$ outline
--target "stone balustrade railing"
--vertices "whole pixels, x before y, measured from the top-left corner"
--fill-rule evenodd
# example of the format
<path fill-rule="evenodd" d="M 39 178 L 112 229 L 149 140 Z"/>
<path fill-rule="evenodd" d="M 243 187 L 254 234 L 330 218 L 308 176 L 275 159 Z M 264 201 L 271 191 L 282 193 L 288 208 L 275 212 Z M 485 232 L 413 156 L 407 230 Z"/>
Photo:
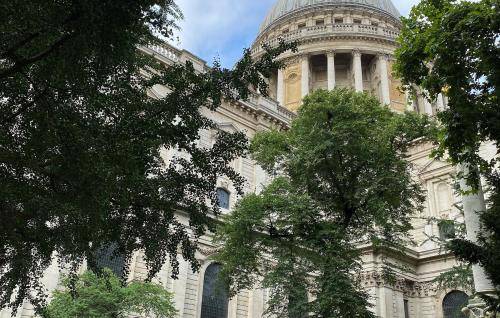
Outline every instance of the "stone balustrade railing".
<path fill-rule="evenodd" d="M 279 120 L 288 123 L 295 117 L 294 113 L 280 106 L 277 101 L 265 96 L 256 94 L 250 97 L 248 101 L 242 101 L 248 107 L 264 114 L 267 116 L 274 117 Z M 161 45 L 150 45 L 140 48 L 150 54 L 155 54 L 160 57 L 165 58 L 172 63 L 178 63 L 185 60 L 186 56 L 182 56 L 183 52 L 166 43 Z"/>
<path fill-rule="evenodd" d="M 399 32 L 393 29 L 370 25 L 342 23 L 327 25 L 307 27 L 279 35 L 269 40 L 258 43 L 255 46 L 252 50 L 252 55 L 262 51 L 262 44 L 266 44 L 272 47 L 277 45 L 281 39 L 287 42 L 306 38 L 308 37 L 332 35 L 345 35 L 349 34 L 356 35 L 371 35 L 383 37 L 394 40 L 399 36 Z"/>
<path fill-rule="evenodd" d="M 178 50 L 171 46 L 167 44 L 162 44 L 164 45 L 148 45 L 148 47 L 147 48 L 151 50 L 155 53 L 160 55 L 170 60 L 175 63 L 175 62 L 179 62 L 181 53 Z"/>
<path fill-rule="evenodd" d="M 277 101 L 272 99 L 272 98 L 261 95 L 252 95 L 247 102 L 254 108 L 270 115 L 279 118 L 285 122 L 290 123 L 292 119 L 296 117 L 295 113 L 294 113 L 283 107 L 279 105 Z"/>

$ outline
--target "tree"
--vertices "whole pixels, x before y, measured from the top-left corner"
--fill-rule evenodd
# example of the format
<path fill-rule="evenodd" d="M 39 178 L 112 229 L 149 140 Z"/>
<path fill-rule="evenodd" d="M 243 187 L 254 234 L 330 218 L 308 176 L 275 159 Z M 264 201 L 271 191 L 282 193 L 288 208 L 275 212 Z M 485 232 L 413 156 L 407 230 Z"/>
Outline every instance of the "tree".
<path fill-rule="evenodd" d="M 384 107 L 374 97 L 342 89 L 331 91 L 317 91 L 306 97 L 289 130 L 284 132 L 272 131 L 257 134 L 251 144 L 252 157 L 270 174 L 279 175 L 259 194 L 246 195 L 239 203 L 232 214 L 224 217 L 215 238 L 221 246 L 215 259 L 224 264 L 221 277 L 232 293 L 260 284 L 271 289 L 268 312 L 279 317 L 303 317 L 307 312 L 316 317 L 374 317 L 369 308 L 368 295 L 363 291 L 356 276 L 360 268 L 358 244 L 371 242 L 375 248 L 385 247 L 397 250 L 407 242 L 411 216 L 421 209 L 424 196 L 418 183 L 412 179 L 410 166 L 405 154 L 412 140 L 429 133 L 433 126 L 428 118 L 413 114 L 399 115 Z M 312 297 L 309 302 L 303 296 L 306 292 Z"/>
<path fill-rule="evenodd" d="M 73 275 L 84 258 L 91 269 L 96 269 L 95 251 L 111 245 L 128 260 L 134 251 L 143 250 L 151 279 L 169 258 L 176 277 L 178 268 L 177 251 L 196 269 L 199 265 L 194 256 L 197 238 L 215 225 L 212 216 L 220 213 L 216 203 L 216 180 L 226 175 L 240 191 L 242 179 L 228 164 L 244 153 L 247 143 L 244 134 L 219 132 L 212 148 L 196 147 L 201 129 L 216 129 L 215 123 L 202 115 L 200 109 L 216 110 L 223 99 L 234 100 L 247 98 L 251 87 L 266 91 L 264 77 L 281 65 L 273 58 L 294 45 L 284 44 L 272 49 L 259 61 L 253 61 L 248 50 L 232 70 L 223 69 L 217 63 L 205 73 L 196 72 L 191 63 L 166 67 L 137 48 L 160 42 L 156 36 L 171 37 L 175 21 L 182 16 L 173 0 L 98 0 L 28 1 L 15 0 L 0 2 L 0 214 L 0 308 L 8 305 L 16 309 L 28 296 L 38 310 L 43 304 L 43 289 L 38 282 L 55 255 L 65 264 L 70 264 Z M 154 85 L 162 85 L 171 91 L 163 99 L 151 99 L 146 92 Z M 184 153 L 166 166 L 160 154 L 161 149 L 176 149 Z M 175 215 L 180 209 L 189 216 L 189 227 L 180 222 Z"/>
<path fill-rule="evenodd" d="M 483 230 L 477 244 L 461 239 L 453 240 L 448 246 L 458 258 L 471 264 L 479 264 L 483 266 L 495 286 L 500 286 L 500 177 L 496 156 L 489 162 L 480 156 L 480 146 L 486 142 L 493 142 L 497 147 L 500 140 L 500 104 L 498 87 L 500 83 L 500 48 L 498 43 L 500 31 L 500 6 L 498 0 L 482 0 L 477 2 L 444 0 L 425 0 L 413 8 L 408 18 L 403 18 L 403 27 L 399 41 L 400 47 L 396 52 L 397 59 L 396 70 L 406 85 L 417 84 L 427 91 L 431 100 L 441 93 L 448 99 L 448 108 L 437 115 L 443 127 L 439 140 L 439 149 L 435 156 L 442 156 L 447 153 L 452 164 L 461 164 L 472 167 L 467 175 L 458 175 L 462 178 L 466 178 L 473 191 L 477 191 L 481 175 L 486 181 L 489 194 L 488 210 L 480 212 Z M 500 302 L 489 299 L 495 302 L 498 310 Z"/>
<path fill-rule="evenodd" d="M 161 318 L 172 318 L 176 316 L 177 311 L 174 306 L 171 293 L 165 290 L 162 286 L 147 282 L 133 282 L 124 286 L 119 278 L 106 268 L 101 276 L 89 271 L 85 272 L 75 281 L 68 278 L 63 280 L 63 289 L 55 291 L 52 300 L 43 313 L 43 318 L 72 318 L 76 317 L 83 318 L 127 318 L 132 314 L 150 316 Z"/>

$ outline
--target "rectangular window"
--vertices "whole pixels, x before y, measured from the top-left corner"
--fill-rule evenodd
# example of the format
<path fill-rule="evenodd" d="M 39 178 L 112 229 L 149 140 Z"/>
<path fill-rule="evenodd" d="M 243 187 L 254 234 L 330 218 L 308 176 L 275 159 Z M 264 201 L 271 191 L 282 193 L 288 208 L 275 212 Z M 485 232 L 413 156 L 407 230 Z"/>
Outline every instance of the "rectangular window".
<path fill-rule="evenodd" d="M 226 190 L 222 188 L 217 188 L 217 203 L 220 208 L 225 209 L 229 209 L 229 205 L 230 193 Z"/>
<path fill-rule="evenodd" d="M 320 26 L 324 25 L 324 19 L 319 19 L 321 20 L 316 20 L 316 26 Z"/>
<path fill-rule="evenodd" d="M 353 23 L 357 24 L 361 24 L 361 20 L 359 19 L 353 19 Z"/>
<path fill-rule="evenodd" d="M 456 235 L 455 230 L 455 226 L 454 221 L 450 220 L 444 220 L 446 221 L 442 221 L 438 224 L 439 232 L 439 236 L 441 240 L 443 240 L 454 239 Z"/>
<path fill-rule="evenodd" d="M 404 317 L 406 318 L 410 318 L 409 311 L 409 303 L 408 299 L 404 299 Z"/>
<path fill-rule="evenodd" d="M 334 23 L 339 24 L 343 23 L 343 18 L 335 18 L 334 21 Z"/>
<path fill-rule="evenodd" d="M 306 23 L 302 23 L 298 24 L 298 29 L 301 29 L 306 27 Z"/>

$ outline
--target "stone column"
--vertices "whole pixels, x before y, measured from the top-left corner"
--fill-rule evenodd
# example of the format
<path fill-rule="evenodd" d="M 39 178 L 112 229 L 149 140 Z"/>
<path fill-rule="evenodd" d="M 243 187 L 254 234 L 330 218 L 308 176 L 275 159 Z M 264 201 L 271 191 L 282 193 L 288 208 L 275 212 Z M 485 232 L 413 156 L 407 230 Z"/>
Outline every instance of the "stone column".
<path fill-rule="evenodd" d="M 352 53 L 353 59 L 353 63 L 354 83 L 354 87 L 357 92 L 363 92 L 362 68 L 361 59 L 361 52 L 358 50 L 354 50 Z"/>
<path fill-rule="evenodd" d="M 284 86 L 284 70 L 282 69 L 278 69 L 277 80 L 277 100 L 280 105 L 283 106 L 285 105 Z"/>
<path fill-rule="evenodd" d="M 310 56 L 306 55 L 302 57 L 301 66 L 301 91 L 302 97 L 306 96 L 309 92 L 309 82 L 310 72 L 309 61 L 309 57 Z"/>
<path fill-rule="evenodd" d="M 388 62 L 387 64 L 388 56 L 385 54 L 379 54 L 378 57 L 378 65 L 380 74 L 381 86 L 381 102 L 386 105 L 390 105 L 390 90 L 389 86 L 388 69 Z"/>
<path fill-rule="evenodd" d="M 478 241 L 478 233 L 481 229 L 480 224 L 480 220 L 478 212 L 486 211 L 484 196 L 481 185 L 480 184 L 477 193 L 462 195 L 462 202 L 465 220 L 467 239 L 474 243 Z M 495 291 L 495 289 L 482 267 L 478 265 L 472 265 L 474 282 L 476 292 L 488 294 Z M 470 191 L 471 187 L 467 185 L 466 181 L 463 177 L 460 181 L 460 187 L 462 191 Z M 469 174 L 469 167 L 466 165 L 459 165 L 458 169 L 462 172 L 465 177 Z"/>
<path fill-rule="evenodd" d="M 328 90 L 332 90 L 334 89 L 336 84 L 335 81 L 335 54 L 333 51 L 327 53 L 327 69 L 328 87 L 327 85 Z"/>

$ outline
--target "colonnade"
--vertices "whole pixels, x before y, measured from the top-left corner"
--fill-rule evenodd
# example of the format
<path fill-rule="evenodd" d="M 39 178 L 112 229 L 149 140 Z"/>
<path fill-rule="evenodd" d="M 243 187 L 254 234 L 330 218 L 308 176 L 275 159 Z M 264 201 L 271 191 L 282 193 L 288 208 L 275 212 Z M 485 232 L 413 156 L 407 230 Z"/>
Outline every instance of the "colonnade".
<path fill-rule="evenodd" d="M 390 104 L 390 93 L 388 61 L 389 55 L 381 53 L 377 55 L 377 68 L 379 73 L 381 86 L 381 102 L 386 105 Z M 363 85 L 362 64 L 362 52 L 358 50 L 354 50 L 351 52 L 352 56 L 352 69 L 354 81 L 354 89 L 358 92 L 362 92 L 364 89 Z M 310 55 L 306 54 L 301 57 L 301 93 L 302 97 L 306 96 L 310 91 Z M 334 51 L 326 52 L 327 62 L 327 87 L 329 91 L 336 87 L 335 61 L 335 53 Z M 277 100 L 281 105 L 285 105 L 285 78 L 283 69 L 279 69 L 277 77 Z"/>

